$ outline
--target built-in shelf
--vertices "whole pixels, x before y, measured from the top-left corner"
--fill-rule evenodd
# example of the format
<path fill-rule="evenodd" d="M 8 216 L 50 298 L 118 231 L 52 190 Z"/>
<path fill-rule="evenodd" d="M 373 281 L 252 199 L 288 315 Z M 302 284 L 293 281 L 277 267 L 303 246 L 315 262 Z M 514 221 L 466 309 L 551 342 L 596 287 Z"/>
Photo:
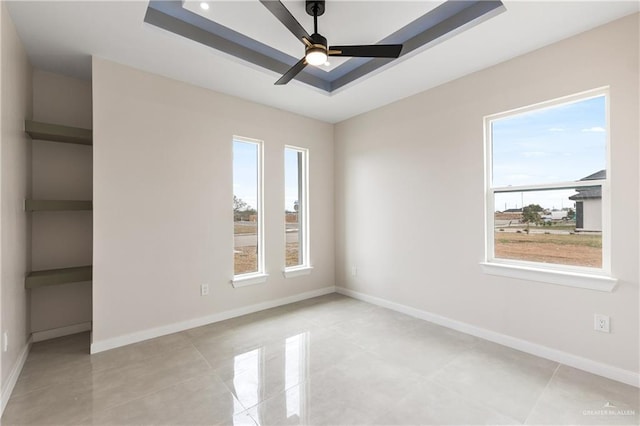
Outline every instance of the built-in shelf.
<path fill-rule="evenodd" d="M 92 145 L 93 137 L 93 130 L 80 128 L 58 125 L 25 120 L 25 132 L 33 139 L 68 143 L 86 145 Z"/>
<path fill-rule="evenodd" d="M 78 282 L 91 281 L 92 277 L 92 266 L 81 266 L 68 268 L 34 271 L 28 274 L 25 279 L 25 288 L 32 288 Z"/>
<path fill-rule="evenodd" d="M 88 210 L 92 210 L 92 200 L 41 200 L 25 199 L 25 211 L 65 211 Z"/>

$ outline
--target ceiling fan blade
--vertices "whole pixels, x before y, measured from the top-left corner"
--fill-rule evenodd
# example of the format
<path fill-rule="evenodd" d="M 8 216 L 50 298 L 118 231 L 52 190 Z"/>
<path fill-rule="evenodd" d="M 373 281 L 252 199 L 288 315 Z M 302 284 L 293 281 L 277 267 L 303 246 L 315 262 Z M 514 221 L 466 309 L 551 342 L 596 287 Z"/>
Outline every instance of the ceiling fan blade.
<path fill-rule="evenodd" d="M 307 65 L 306 58 L 303 58 L 298 62 L 283 75 L 280 79 L 275 82 L 275 85 L 285 85 L 304 69 Z"/>
<path fill-rule="evenodd" d="M 310 39 L 310 36 L 307 32 L 284 5 L 280 0 L 259 0 L 289 31 L 295 35 L 298 40 Z"/>
<path fill-rule="evenodd" d="M 393 45 L 363 45 L 341 46 L 329 46 L 329 56 L 363 57 L 384 58 L 398 58 L 401 52 L 403 45 L 399 44 Z"/>

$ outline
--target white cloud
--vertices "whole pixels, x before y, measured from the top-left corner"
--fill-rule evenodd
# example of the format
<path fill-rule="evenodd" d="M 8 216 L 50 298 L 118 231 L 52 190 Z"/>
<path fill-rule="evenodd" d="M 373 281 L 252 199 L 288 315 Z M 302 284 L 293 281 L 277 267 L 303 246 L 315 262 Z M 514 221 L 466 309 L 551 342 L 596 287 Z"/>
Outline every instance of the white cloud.
<path fill-rule="evenodd" d="M 555 127 L 551 127 L 553 128 L 549 128 L 548 131 L 553 132 L 561 132 L 566 130 L 563 128 Z"/>
<path fill-rule="evenodd" d="M 604 132 L 607 130 L 602 127 L 597 126 L 595 127 L 594 127 L 582 129 L 582 132 Z"/>

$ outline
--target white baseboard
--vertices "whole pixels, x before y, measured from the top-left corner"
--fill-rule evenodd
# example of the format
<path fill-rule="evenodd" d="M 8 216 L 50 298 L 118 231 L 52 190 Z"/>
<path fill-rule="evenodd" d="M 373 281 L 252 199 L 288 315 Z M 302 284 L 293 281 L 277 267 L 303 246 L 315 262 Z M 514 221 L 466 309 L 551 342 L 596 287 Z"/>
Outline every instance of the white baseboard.
<path fill-rule="evenodd" d="M 640 374 L 596 361 L 527 341 L 476 326 L 401 304 L 341 287 L 336 287 L 336 292 L 360 300 L 393 310 L 468 334 L 531 354 L 617 381 L 640 388 Z"/>
<path fill-rule="evenodd" d="M 34 332 L 32 334 L 32 339 L 33 343 L 42 341 L 88 331 L 92 329 L 92 322 L 83 322 L 85 323 L 76 324 L 69 326 L 62 327 L 46 330 Z"/>
<path fill-rule="evenodd" d="M 207 316 L 154 328 L 120 336 L 113 338 L 91 343 L 91 352 L 92 354 L 162 336 L 217 322 L 252 313 L 328 294 L 335 292 L 335 286 L 330 286 L 324 288 L 303 293 L 279 299 L 264 302 Z"/>
<path fill-rule="evenodd" d="M 0 397 L 0 417 L 1 417 L 8 402 L 22 370 L 27 359 L 32 342 L 31 336 L 20 353 L 7 379 L 5 386 L 2 387 Z"/>

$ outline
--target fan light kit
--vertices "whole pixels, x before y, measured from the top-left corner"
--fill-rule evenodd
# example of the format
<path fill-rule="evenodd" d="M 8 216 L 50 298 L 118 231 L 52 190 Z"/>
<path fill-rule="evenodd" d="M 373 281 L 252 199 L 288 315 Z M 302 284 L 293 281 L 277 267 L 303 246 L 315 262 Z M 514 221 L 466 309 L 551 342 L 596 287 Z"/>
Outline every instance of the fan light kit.
<path fill-rule="evenodd" d="M 306 53 L 305 58 L 308 64 L 316 66 L 326 63 L 328 57 L 326 52 L 323 48 L 313 47 L 307 49 Z"/>
<path fill-rule="evenodd" d="M 308 65 L 320 66 L 327 63 L 328 57 L 332 56 L 355 57 L 384 58 L 398 58 L 402 50 L 403 44 L 375 45 L 329 46 L 327 39 L 318 33 L 317 18 L 325 13 L 325 0 L 306 0 L 306 12 L 314 18 L 314 33 L 310 36 L 280 0 L 259 0 L 291 33 L 305 45 L 305 56 L 282 76 L 275 84 L 280 85 L 286 84 L 304 69 Z"/>

